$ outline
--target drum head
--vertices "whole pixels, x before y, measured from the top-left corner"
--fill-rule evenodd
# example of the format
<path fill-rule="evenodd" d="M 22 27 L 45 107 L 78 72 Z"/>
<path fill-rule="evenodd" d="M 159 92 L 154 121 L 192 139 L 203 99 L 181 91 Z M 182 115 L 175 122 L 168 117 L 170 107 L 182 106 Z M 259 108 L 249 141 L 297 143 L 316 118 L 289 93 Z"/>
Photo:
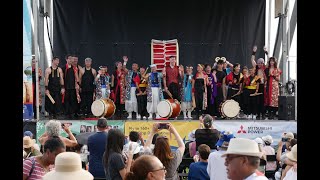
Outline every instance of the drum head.
<path fill-rule="evenodd" d="M 226 117 L 232 118 L 235 117 L 239 114 L 240 110 L 240 108 L 239 103 L 233 100 L 229 100 L 225 101 L 222 105 L 222 109 L 223 113 Z"/>
<path fill-rule="evenodd" d="M 157 113 L 162 117 L 170 117 L 172 113 L 172 108 L 170 102 L 169 102 L 165 100 L 163 101 L 161 101 L 157 106 Z"/>
<path fill-rule="evenodd" d="M 100 100 L 95 100 L 92 104 L 91 106 L 91 110 L 93 115 L 99 117 L 103 116 L 105 111 L 105 107 L 104 103 Z"/>

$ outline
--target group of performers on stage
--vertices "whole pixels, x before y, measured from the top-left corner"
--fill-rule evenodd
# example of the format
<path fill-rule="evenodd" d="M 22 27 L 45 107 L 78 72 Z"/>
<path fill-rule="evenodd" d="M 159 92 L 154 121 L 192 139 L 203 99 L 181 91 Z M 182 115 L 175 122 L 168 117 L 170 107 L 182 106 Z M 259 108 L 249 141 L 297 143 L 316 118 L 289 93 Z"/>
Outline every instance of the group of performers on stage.
<path fill-rule="evenodd" d="M 108 74 L 108 66 L 100 66 L 98 72 L 91 67 L 92 58 L 85 58 L 85 67 L 78 66 L 78 56 L 66 55 L 67 64 L 61 68 L 59 66 L 59 58 L 55 57 L 52 60 L 52 66 L 45 70 L 45 85 L 46 91 L 45 108 L 51 118 L 56 118 L 57 114 L 63 111 L 69 118 L 77 118 L 76 115 L 81 111 L 86 116 L 91 115 L 91 105 L 95 99 L 108 98 L 112 99 L 116 106 L 115 119 L 126 118 L 122 116 L 124 109 L 128 114 L 127 119 L 133 118 L 134 111 L 137 119 L 152 119 L 155 115 L 156 119 L 160 117 L 157 111 L 157 106 L 162 100 L 170 98 L 178 100 L 181 104 L 181 109 L 184 119 L 192 119 L 191 112 L 195 111 L 197 118 L 204 113 L 214 116 L 221 117 L 220 104 L 228 99 L 232 99 L 238 102 L 246 118 L 264 119 L 267 110 L 269 119 L 273 119 L 277 110 L 278 104 L 279 87 L 278 83 L 280 79 L 281 70 L 277 67 L 277 63 L 275 57 L 270 57 L 266 65 L 264 59 L 260 57 L 256 62 L 255 57 L 257 49 L 256 45 L 253 49 L 251 60 L 252 64 L 252 68 L 243 67 L 241 72 L 241 67 L 239 63 L 233 64 L 229 63 L 224 57 L 217 57 L 213 66 L 198 64 L 195 68 L 191 66 L 176 65 L 176 57 L 170 56 L 170 65 L 164 67 L 161 72 L 157 71 L 157 67 L 154 63 L 147 67 L 141 67 L 136 63 L 132 63 L 132 68 L 129 70 L 126 66 L 129 58 L 123 55 L 123 63 L 119 61 L 115 63 L 115 69 L 112 74 Z M 268 55 L 267 49 L 263 51 Z M 151 72 L 148 71 L 150 67 Z"/>

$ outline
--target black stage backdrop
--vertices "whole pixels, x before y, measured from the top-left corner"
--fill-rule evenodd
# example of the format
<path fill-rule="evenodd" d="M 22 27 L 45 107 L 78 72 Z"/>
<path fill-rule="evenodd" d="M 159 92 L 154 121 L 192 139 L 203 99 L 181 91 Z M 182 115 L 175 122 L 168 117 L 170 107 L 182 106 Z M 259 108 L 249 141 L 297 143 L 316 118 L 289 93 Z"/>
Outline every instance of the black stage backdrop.
<path fill-rule="evenodd" d="M 54 55 L 59 57 L 61 66 L 65 65 L 65 55 L 68 53 L 76 53 L 79 57 L 79 63 L 83 66 L 85 57 L 91 57 L 93 60 L 93 67 L 96 68 L 100 65 L 108 65 L 109 70 L 113 71 L 115 60 L 122 60 L 123 54 L 129 57 L 129 66 L 134 61 L 141 65 L 149 65 L 151 61 L 151 39 L 163 40 L 178 39 L 180 64 L 194 66 L 198 63 L 208 63 L 213 64 L 213 59 L 217 56 L 224 56 L 232 63 L 238 63 L 251 66 L 250 59 L 253 45 L 258 45 L 257 57 L 264 57 L 263 52 L 263 48 L 265 41 L 265 0 L 208 0 L 190 1 L 148 0 L 119 0 L 115 1 L 97 0 L 55 0 L 53 3 L 54 16 L 53 17 L 53 47 Z"/>

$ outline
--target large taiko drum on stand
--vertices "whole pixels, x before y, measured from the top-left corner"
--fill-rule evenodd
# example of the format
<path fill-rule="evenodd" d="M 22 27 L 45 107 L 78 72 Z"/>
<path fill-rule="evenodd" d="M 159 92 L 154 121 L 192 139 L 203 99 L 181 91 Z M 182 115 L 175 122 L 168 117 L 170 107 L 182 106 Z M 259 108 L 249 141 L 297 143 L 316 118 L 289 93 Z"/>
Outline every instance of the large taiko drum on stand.
<path fill-rule="evenodd" d="M 227 100 L 223 102 L 220 105 L 220 109 L 219 107 L 220 112 L 223 117 L 233 118 L 237 116 L 240 112 L 240 107 L 238 102 L 234 100 L 230 99 L 232 100 Z"/>
<path fill-rule="evenodd" d="M 111 117 L 115 113 L 116 107 L 114 103 L 111 99 L 106 98 L 103 98 L 96 100 L 92 103 L 91 108 L 92 114 L 97 117 L 103 117 L 107 118 Z"/>
<path fill-rule="evenodd" d="M 174 99 L 168 99 L 161 101 L 157 106 L 157 112 L 161 117 L 166 118 L 175 118 L 180 114 L 181 110 L 180 104 L 178 100 Z"/>

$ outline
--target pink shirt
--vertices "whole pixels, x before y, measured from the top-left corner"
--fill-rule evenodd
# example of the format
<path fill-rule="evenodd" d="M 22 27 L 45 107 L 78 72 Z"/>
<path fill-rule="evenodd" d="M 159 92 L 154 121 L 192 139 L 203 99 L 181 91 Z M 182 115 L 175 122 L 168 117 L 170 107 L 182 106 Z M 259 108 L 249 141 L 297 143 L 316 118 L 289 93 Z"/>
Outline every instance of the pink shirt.
<path fill-rule="evenodd" d="M 41 167 L 40 163 L 39 163 L 35 160 L 34 168 L 32 173 L 28 180 L 42 180 L 42 178 L 46 173 L 46 171 Z M 24 159 L 23 166 L 23 174 L 29 176 L 30 171 L 32 167 L 32 159 L 36 158 L 34 157 L 30 157 L 32 158 L 29 158 L 25 160 Z"/>
<path fill-rule="evenodd" d="M 264 151 L 266 155 L 275 155 L 275 151 L 274 148 L 273 148 L 270 146 L 264 146 L 263 148 L 263 152 Z M 275 170 L 277 167 L 276 161 L 272 162 L 267 162 L 266 165 L 266 169 L 267 171 L 271 170 Z"/>

